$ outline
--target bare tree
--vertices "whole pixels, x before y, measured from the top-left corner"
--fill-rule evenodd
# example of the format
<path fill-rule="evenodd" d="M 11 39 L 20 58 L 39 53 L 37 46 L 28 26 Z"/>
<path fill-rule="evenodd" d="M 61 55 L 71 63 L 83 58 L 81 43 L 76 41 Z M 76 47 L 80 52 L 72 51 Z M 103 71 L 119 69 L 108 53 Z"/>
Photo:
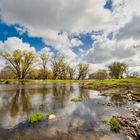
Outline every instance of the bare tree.
<path fill-rule="evenodd" d="M 122 78 L 124 73 L 126 73 L 127 69 L 127 65 L 123 63 L 117 62 L 113 62 L 112 64 L 108 66 L 110 72 L 110 76 L 113 78 L 120 79 L 118 78 Z"/>
<path fill-rule="evenodd" d="M 0 55 L 6 60 L 6 64 L 9 69 L 15 74 L 18 79 L 24 79 L 31 69 L 35 59 L 35 56 L 33 52 L 29 52 L 18 50 L 16 50 L 12 53 L 6 52 L 1 52 Z"/>
<path fill-rule="evenodd" d="M 85 79 L 88 73 L 89 69 L 89 65 L 88 64 L 84 64 L 80 63 L 79 65 L 78 63 L 78 75 L 77 79 L 80 80 L 80 79 L 83 80 Z"/>
<path fill-rule="evenodd" d="M 63 57 L 57 57 L 52 60 L 52 65 L 53 79 L 59 79 L 63 80 L 67 79 L 67 63 L 65 62 Z"/>
<path fill-rule="evenodd" d="M 74 74 L 75 76 L 76 69 L 75 69 L 71 67 L 69 65 L 67 69 L 69 77 L 70 80 L 74 79 Z"/>
<path fill-rule="evenodd" d="M 48 78 L 47 73 L 47 65 L 49 58 L 49 54 L 47 52 L 43 52 L 43 50 L 40 54 L 40 56 L 42 68 L 43 75 L 43 79 L 47 79 Z"/>
<path fill-rule="evenodd" d="M 92 74 L 90 74 L 89 78 L 92 79 L 103 80 L 108 78 L 108 74 L 106 70 L 102 69 L 101 69 L 96 72 Z"/>

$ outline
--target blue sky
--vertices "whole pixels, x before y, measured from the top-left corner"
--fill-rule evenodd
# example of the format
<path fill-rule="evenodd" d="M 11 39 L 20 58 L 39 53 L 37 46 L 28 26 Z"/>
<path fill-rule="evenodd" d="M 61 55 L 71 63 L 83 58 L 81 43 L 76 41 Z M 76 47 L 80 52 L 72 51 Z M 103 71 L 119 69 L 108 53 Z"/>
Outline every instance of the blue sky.
<path fill-rule="evenodd" d="M 54 54 L 59 53 L 65 57 L 69 62 L 73 63 L 77 63 L 81 62 L 90 64 L 91 69 L 95 69 L 104 68 L 110 63 L 114 61 L 119 61 L 124 62 L 130 66 L 131 69 L 138 65 L 139 54 L 134 50 L 132 46 L 138 46 L 140 41 L 139 36 L 137 30 L 139 30 L 139 18 L 140 12 L 139 8 L 140 4 L 139 0 L 136 0 L 133 2 L 130 0 L 125 1 L 121 0 L 78 0 L 68 0 L 64 2 L 63 0 L 49 0 L 40 2 L 32 0 L 25 1 L 13 0 L 1 0 L 0 7 L 0 45 L 1 43 L 0 50 L 3 50 L 2 46 L 8 46 L 8 48 L 12 50 L 18 47 L 22 49 L 26 48 L 30 50 L 35 49 L 37 52 L 46 47 L 49 52 Z M 138 67 L 135 69 L 139 69 Z"/>

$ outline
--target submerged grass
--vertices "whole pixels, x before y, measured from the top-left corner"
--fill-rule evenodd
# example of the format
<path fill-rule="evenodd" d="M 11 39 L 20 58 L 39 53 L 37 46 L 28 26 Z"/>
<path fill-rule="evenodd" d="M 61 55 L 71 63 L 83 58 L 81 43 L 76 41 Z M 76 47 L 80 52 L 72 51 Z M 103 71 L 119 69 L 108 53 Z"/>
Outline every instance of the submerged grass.
<path fill-rule="evenodd" d="M 110 119 L 110 129 L 115 132 L 118 132 L 121 127 L 120 121 L 115 117 L 112 117 L 111 121 Z"/>
<path fill-rule="evenodd" d="M 34 113 L 30 115 L 27 117 L 27 121 L 31 124 L 34 124 L 39 122 L 43 120 L 48 120 L 49 116 L 53 114 L 53 113 L 50 112 L 46 114 L 41 112 L 34 112 Z"/>
<path fill-rule="evenodd" d="M 27 117 L 28 122 L 32 124 L 36 123 L 44 119 L 45 117 L 45 115 L 41 112 L 36 112 Z"/>
<path fill-rule="evenodd" d="M 82 102 L 82 98 L 72 98 L 71 101 L 74 102 Z"/>

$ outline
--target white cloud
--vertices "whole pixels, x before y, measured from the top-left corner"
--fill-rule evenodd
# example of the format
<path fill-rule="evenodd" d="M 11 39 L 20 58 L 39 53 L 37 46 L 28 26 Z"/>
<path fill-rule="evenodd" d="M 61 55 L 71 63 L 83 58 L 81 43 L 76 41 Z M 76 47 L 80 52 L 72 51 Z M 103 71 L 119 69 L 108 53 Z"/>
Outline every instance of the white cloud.
<path fill-rule="evenodd" d="M 99 28 L 105 25 L 108 21 L 110 16 L 110 12 L 108 10 L 104 9 L 104 7 L 106 0 L 66 0 L 68 1 L 62 0 L 41 0 L 43 1 L 35 0 L 26 0 L 22 1 L 16 0 L 1 0 L 2 19 L 7 23 L 12 24 L 18 23 L 28 28 L 29 29 L 33 28 L 34 30 L 38 30 L 45 29 L 45 31 L 49 30 L 58 31 L 63 30 L 61 31 L 77 32 L 86 31 L 90 30 L 94 28 Z"/>
<path fill-rule="evenodd" d="M 30 44 L 24 42 L 20 39 L 16 37 L 11 37 L 9 38 L 5 41 L 4 42 L 0 41 L 0 51 L 6 50 L 5 51 L 13 52 L 14 50 L 21 49 L 19 50 L 33 51 L 35 52 L 35 47 L 31 47 Z"/>
<path fill-rule="evenodd" d="M 91 63 L 91 67 L 98 67 L 100 68 L 105 66 L 109 63 L 115 60 L 126 62 L 130 67 L 138 65 L 139 57 L 139 50 L 136 51 L 133 47 L 135 46 L 139 46 L 140 42 L 140 31 L 140 9 L 139 11 L 140 4 L 140 0 L 113 0 L 113 6 L 112 11 L 103 8 L 107 0 L 57 0 L 26 0 L 22 1 L 16 0 L 0 0 L 1 15 L 2 21 L 8 24 L 19 24 L 22 28 L 16 28 L 21 34 L 27 31 L 29 36 L 37 37 L 41 37 L 45 44 L 53 46 L 62 55 L 64 55 L 69 62 L 77 63 L 81 61 Z M 77 38 L 74 38 L 74 35 L 80 35 L 84 33 L 91 32 L 94 30 L 96 31 L 100 30 L 104 33 L 96 37 L 94 34 L 93 38 L 94 42 L 90 49 L 86 53 L 81 50 L 80 54 L 73 53 L 73 48 L 81 46 L 83 42 Z M 17 44 L 23 44 L 19 40 L 15 39 L 12 44 L 12 41 L 8 41 L 10 44 L 10 46 Z M 114 35 L 111 41 L 107 37 L 110 32 Z M 30 48 L 29 44 L 25 43 L 26 48 Z"/>
<path fill-rule="evenodd" d="M 1 11 L 1 16 L 2 20 L 8 24 L 19 24 L 23 27 L 25 27 L 24 31 L 24 33 L 26 29 L 30 37 L 31 36 L 42 37 L 45 43 L 54 47 L 61 53 L 66 56 L 74 58 L 76 55 L 72 50 L 73 47 L 76 47 L 82 44 L 82 42 L 74 37 L 70 34 L 77 33 L 81 33 L 91 31 L 94 29 L 97 30 L 103 28 L 109 21 L 111 13 L 110 14 L 109 10 L 104 9 L 104 6 L 107 0 L 66 0 L 68 1 L 62 0 L 42 0 L 41 2 L 38 0 L 26 0 L 22 1 L 16 0 L 1 0 L 1 5 L 0 3 Z M 21 29 L 18 28 L 18 32 L 19 30 L 22 34 Z M 65 32 L 61 34 L 58 33 L 61 32 Z"/>

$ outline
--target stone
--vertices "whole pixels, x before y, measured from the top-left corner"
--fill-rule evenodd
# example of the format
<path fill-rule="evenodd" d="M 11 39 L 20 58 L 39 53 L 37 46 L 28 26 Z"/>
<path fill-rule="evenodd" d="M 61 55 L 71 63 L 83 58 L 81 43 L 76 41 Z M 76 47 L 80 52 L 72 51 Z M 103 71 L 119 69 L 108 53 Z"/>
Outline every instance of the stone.
<path fill-rule="evenodd" d="M 134 139 L 129 136 L 127 136 L 127 140 L 132 140 Z"/>
<path fill-rule="evenodd" d="M 56 116 L 54 114 L 51 114 L 51 116 L 50 114 L 48 118 L 49 120 L 56 119 Z"/>

